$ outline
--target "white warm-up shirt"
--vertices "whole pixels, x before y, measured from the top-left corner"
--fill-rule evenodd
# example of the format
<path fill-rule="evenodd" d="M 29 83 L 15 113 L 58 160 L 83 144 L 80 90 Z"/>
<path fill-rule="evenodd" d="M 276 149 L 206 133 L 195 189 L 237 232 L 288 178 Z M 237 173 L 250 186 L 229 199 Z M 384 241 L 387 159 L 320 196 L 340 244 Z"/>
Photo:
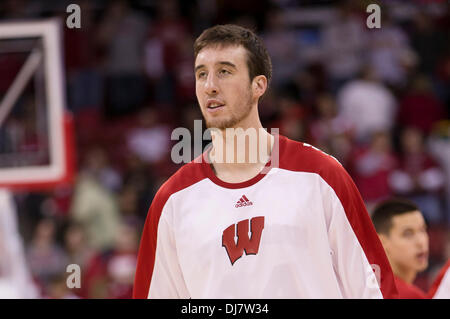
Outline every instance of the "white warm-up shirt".
<path fill-rule="evenodd" d="M 201 164 L 195 160 L 185 165 L 166 181 L 157 193 L 150 207 L 141 239 L 133 298 L 392 298 L 396 293 L 392 271 L 357 188 L 343 167 L 332 157 L 306 144 L 293 141 L 277 134 L 271 161 L 265 166 L 271 170 L 242 183 L 229 183 L 219 180 L 206 160 L 208 150 L 203 154 Z M 278 161 L 274 161 L 275 151 L 279 153 Z"/>

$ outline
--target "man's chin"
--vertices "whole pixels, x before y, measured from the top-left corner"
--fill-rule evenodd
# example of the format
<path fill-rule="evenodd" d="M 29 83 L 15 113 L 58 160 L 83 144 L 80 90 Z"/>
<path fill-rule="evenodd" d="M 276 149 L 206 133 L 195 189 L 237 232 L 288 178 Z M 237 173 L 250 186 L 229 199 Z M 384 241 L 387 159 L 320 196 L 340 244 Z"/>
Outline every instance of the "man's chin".
<path fill-rule="evenodd" d="M 428 266 L 428 262 L 416 262 L 415 269 L 417 272 L 421 272 L 426 270 Z"/>
<path fill-rule="evenodd" d="M 425 271 L 428 267 L 428 262 L 421 264 L 420 267 L 420 271 Z"/>
<path fill-rule="evenodd" d="M 239 121 L 231 120 L 207 120 L 206 123 L 206 127 L 209 129 L 213 129 L 224 130 L 228 128 L 235 127 L 238 122 Z"/>

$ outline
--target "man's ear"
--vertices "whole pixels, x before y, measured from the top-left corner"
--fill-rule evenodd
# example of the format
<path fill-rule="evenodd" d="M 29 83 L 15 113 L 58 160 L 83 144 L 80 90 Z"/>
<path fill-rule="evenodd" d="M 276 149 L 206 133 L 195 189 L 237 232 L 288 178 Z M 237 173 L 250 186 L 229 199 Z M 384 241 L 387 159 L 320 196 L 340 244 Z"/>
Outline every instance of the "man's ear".
<path fill-rule="evenodd" d="M 260 97 L 266 92 L 267 88 L 267 78 L 263 75 L 259 75 L 255 77 L 254 78 L 252 82 L 252 88 L 254 95 L 255 95 L 259 98 Z"/>

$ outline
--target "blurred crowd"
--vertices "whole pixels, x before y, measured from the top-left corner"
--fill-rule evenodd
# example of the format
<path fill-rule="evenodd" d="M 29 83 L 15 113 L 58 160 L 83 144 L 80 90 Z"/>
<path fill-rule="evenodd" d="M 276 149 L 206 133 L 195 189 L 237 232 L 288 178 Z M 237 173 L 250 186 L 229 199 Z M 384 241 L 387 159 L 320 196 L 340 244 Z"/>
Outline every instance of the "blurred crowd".
<path fill-rule="evenodd" d="M 171 161 L 171 133 L 174 128 L 183 127 L 193 130 L 193 120 L 202 118 L 195 97 L 193 42 L 203 29 L 215 24 L 234 23 L 249 27 L 261 35 L 272 58 L 273 80 L 259 107 L 264 128 L 280 128 L 280 133 L 293 139 L 309 143 L 336 157 L 348 171 L 357 185 L 370 212 L 376 202 L 391 196 L 401 196 L 413 200 L 421 209 L 427 221 L 430 238 L 430 267 L 417 278 L 416 285 L 427 290 L 438 269 L 450 256 L 450 15 L 449 1 L 381 1 L 381 28 L 369 29 L 366 25 L 366 6 L 374 1 L 296 1 L 292 0 L 208 1 L 146 0 L 136 1 L 42 1 L 4 0 L 0 6 L 1 21 L 59 16 L 64 22 L 68 14 L 64 8 L 71 2 L 81 6 L 81 29 L 64 29 L 64 49 L 68 107 L 75 119 L 77 168 L 76 181 L 69 185 L 61 185 L 52 191 L 15 193 L 20 230 L 24 239 L 27 263 L 43 298 L 126 298 L 131 296 L 140 233 L 154 194 L 162 183 L 181 166 Z M 81 289 L 68 289 L 66 285 L 66 265 L 79 264 L 82 272 Z"/>

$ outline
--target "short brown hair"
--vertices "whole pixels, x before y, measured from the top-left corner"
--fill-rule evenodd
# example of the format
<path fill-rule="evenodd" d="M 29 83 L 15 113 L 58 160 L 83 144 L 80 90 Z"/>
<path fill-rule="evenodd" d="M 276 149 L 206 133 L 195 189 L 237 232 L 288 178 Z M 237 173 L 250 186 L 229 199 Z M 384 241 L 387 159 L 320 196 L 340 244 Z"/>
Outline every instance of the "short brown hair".
<path fill-rule="evenodd" d="M 380 234 L 389 235 L 390 231 L 392 227 L 392 218 L 398 215 L 409 213 L 416 211 L 420 211 L 417 205 L 410 201 L 406 199 L 402 198 L 393 198 L 381 202 L 377 204 L 371 216 L 371 218 L 377 233 Z"/>
<path fill-rule="evenodd" d="M 206 47 L 211 46 L 241 45 L 247 50 L 247 64 L 249 71 L 250 82 L 255 76 L 264 75 L 269 83 L 272 76 L 272 65 L 270 57 L 262 41 L 253 31 L 237 25 L 229 24 L 224 25 L 218 25 L 204 30 L 200 36 L 196 40 L 194 44 L 194 56 L 196 58 L 200 51 Z"/>

